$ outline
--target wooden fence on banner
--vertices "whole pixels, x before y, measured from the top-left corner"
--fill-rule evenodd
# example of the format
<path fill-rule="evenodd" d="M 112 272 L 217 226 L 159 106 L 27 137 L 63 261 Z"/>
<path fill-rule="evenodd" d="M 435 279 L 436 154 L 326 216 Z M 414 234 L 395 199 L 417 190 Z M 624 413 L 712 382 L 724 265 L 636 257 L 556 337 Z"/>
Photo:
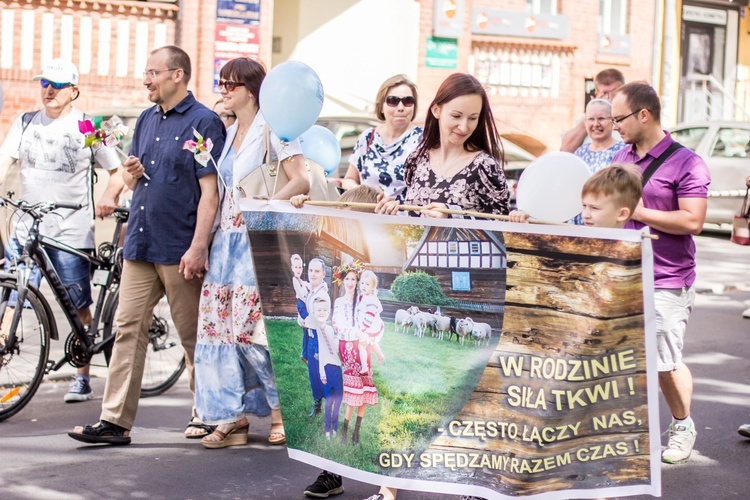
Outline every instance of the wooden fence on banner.
<path fill-rule="evenodd" d="M 564 236 L 504 233 L 508 263 L 505 311 L 501 339 L 475 391 L 454 421 L 495 422 L 521 422 L 530 428 L 557 427 L 579 422 L 579 437 L 546 443 L 504 439 L 477 440 L 472 450 L 466 442 L 445 431 L 427 450 L 427 454 L 477 453 L 494 457 L 539 459 L 570 456 L 588 444 L 604 447 L 626 442 L 631 452 L 602 460 L 581 461 L 566 469 L 553 459 L 552 466 L 538 473 L 518 472 L 488 468 L 476 469 L 472 480 L 507 494 L 530 494 L 570 488 L 593 488 L 628 483 L 647 483 L 650 472 L 644 341 L 643 299 L 640 244 L 598 239 L 585 240 Z M 587 382 L 553 381 L 556 389 L 573 391 L 595 383 L 627 391 L 634 396 L 607 399 L 588 406 L 558 411 L 551 411 L 524 405 L 514 407 L 509 405 L 509 387 L 514 381 L 501 370 L 500 359 L 510 357 L 522 358 L 540 357 L 580 361 L 617 352 L 634 345 L 633 363 L 638 367 L 625 374 L 618 371 Z M 603 429 L 593 424 L 592 407 L 598 415 L 621 415 L 631 410 L 640 423 L 637 427 L 611 427 Z M 438 467 L 419 471 L 420 478 L 438 479 L 444 470 Z M 524 387 L 537 393 L 546 381 L 529 377 Z M 547 391 L 547 401 L 552 405 L 554 400 Z"/>

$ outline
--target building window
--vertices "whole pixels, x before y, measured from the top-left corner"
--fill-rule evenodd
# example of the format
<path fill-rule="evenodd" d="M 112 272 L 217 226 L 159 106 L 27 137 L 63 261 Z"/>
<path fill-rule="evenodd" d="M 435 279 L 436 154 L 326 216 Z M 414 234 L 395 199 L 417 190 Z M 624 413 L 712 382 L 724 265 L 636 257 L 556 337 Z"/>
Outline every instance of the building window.
<path fill-rule="evenodd" d="M 478 242 L 470 242 L 470 253 L 473 254 L 480 254 L 480 243 Z"/>
<path fill-rule="evenodd" d="M 558 4 L 557 0 L 527 0 L 526 5 L 526 11 L 533 14 L 547 14 L 556 15 L 557 13 Z"/>
<path fill-rule="evenodd" d="M 458 242 L 454 241 L 449 241 L 448 244 L 448 253 L 453 255 L 458 254 Z"/>
<path fill-rule="evenodd" d="M 470 272 L 452 272 L 452 291 L 471 291 Z"/>
<path fill-rule="evenodd" d="M 628 31 L 627 28 L 627 0 L 600 0 L 599 33 L 605 35 L 626 35 Z"/>
<path fill-rule="evenodd" d="M 522 95 L 536 97 L 556 97 L 559 93 L 559 82 L 560 60 L 559 55 L 551 51 L 541 50 L 527 50 L 490 44 L 478 44 L 473 47 L 469 62 L 469 70 L 480 82 L 489 87 L 489 95 L 510 96 Z"/>

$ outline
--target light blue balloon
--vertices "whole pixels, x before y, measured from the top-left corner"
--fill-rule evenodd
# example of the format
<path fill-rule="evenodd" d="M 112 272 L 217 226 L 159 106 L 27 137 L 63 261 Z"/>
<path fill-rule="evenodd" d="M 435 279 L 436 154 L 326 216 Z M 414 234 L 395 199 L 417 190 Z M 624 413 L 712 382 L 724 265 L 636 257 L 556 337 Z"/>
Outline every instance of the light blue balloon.
<path fill-rule="evenodd" d="M 337 170 L 339 166 L 341 158 L 341 151 L 339 143 L 335 136 L 328 128 L 318 125 L 314 125 L 305 132 L 299 138 L 304 156 L 322 166 L 328 176 Z"/>
<path fill-rule="evenodd" d="M 318 75 L 308 66 L 298 61 L 287 61 L 273 68 L 266 76 L 261 86 L 259 98 L 260 109 L 266 122 L 278 138 L 285 142 L 289 142 L 297 138 L 315 123 L 322 109 L 324 94 L 323 88 Z"/>

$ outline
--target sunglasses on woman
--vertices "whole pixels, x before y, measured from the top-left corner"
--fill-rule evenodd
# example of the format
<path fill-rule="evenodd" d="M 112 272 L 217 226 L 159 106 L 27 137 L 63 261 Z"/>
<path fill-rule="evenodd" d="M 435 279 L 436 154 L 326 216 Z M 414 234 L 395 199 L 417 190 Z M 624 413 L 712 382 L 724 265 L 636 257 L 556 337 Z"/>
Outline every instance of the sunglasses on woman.
<path fill-rule="evenodd" d="M 229 80 L 219 80 L 218 85 L 219 88 L 225 88 L 228 92 L 234 91 L 237 87 L 241 86 L 245 86 L 245 83 L 241 82 L 237 82 Z"/>
<path fill-rule="evenodd" d="M 385 101 L 388 106 L 393 107 L 397 107 L 401 102 L 406 107 L 412 107 L 415 103 L 415 98 L 412 96 L 399 97 L 395 96 L 388 96 Z"/>
<path fill-rule="evenodd" d="M 73 85 L 69 83 L 60 83 L 52 82 L 46 79 L 41 79 L 40 81 L 41 87 L 47 89 L 50 85 L 51 87 L 56 90 L 60 90 L 71 86 Z"/>

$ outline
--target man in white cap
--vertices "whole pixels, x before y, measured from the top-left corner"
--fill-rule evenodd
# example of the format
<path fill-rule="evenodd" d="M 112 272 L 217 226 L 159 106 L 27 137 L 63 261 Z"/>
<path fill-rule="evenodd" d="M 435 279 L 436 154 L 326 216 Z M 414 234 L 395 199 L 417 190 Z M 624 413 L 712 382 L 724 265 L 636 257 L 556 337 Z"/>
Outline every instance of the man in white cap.
<path fill-rule="evenodd" d="M 22 114 L 16 119 L 0 149 L 0 184 L 4 180 L 9 168 L 16 160 L 19 164 L 21 179 L 20 198 L 32 204 L 52 200 L 81 204 L 83 208 L 79 210 L 58 209 L 44 218 L 40 227 L 41 234 L 83 251 L 94 251 L 94 215 L 104 216 L 113 212 L 119 194 L 124 184 L 117 152 L 107 147 L 101 147 L 95 153 L 89 148 L 84 147 L 85 137 L 79 130 L 78 120 L 84 120 L 83 112 L 73 107 L 72 103 L 80 94 L 78 87 L 78 70 L 72 62 L 61 59 L 53 59 L 46 64 L 42 73 L 32 79 L 40 82 L 43 109 Z M 62 252 L 48 250 L 52 263 L 69 292 L 84 326 L 91 323 L 91 292 L 89 263 L 84 259 Z M 89 366 L 80 368 L 65 398 L 66 402 L 86 401 L 92 397 L 89 381 Z M 12 229 L 5 246 L 6 266 L 22 252 L 22 242 L 27 238 L 27 225 L 14 219 L 15 225 Z M 94 210 L 92 199 L 92 180 L 94 161 L 111 173 L 105 193 Z M 42 276 L 37 268 L 31 274 L 32 283 L 38 287 Z M 1 329 L 5 326 L 13 314 L 6 312 Z"/>

